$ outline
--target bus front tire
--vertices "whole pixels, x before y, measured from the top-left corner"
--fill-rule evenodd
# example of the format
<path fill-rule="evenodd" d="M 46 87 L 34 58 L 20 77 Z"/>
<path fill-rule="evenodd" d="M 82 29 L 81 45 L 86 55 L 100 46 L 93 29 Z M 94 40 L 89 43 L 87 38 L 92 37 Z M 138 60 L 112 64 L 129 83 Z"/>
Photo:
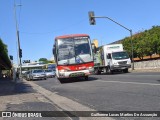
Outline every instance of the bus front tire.
<path fill-rule="evenodd" d="M 85 80 L 88 80 L 88 76 L 85 76 Z"/>

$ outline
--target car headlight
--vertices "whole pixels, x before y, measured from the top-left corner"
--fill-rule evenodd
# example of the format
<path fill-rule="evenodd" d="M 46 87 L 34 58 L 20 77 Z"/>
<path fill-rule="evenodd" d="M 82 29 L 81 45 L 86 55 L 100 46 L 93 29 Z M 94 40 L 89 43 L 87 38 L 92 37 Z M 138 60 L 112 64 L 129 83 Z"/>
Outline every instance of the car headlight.
<path fill-rule="evenodd" d="M 129 60 L 128 59 L 127 64 L 131 64 L 131 61 Z"/>

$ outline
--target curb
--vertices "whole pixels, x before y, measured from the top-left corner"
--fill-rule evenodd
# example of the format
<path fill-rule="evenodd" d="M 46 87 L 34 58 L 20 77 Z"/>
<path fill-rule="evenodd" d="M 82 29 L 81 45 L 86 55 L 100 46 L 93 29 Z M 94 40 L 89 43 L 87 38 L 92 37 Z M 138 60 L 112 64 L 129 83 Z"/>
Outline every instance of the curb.
<path fill-rule="evenodd" d="M 31 81 L 29 81 L 23 80 L 27 83 L 30 84 L 33 88 L 34 89 L 38 92 L 38 91 L 42 91 L 39 93 L 41 94 L 47 98 L 55 104 L 60 108 L 65 111 L 97 111 L 81 104 L 70 99 L 63 96 L 58 95 L 56 92 L 52 92 L 36 84 Z M 80 120 L 102 120 L 100 119 L 109 120 L 114 120 L 113 118 L 107 117 L 108 118 L 104 117 L 79 117 Z"/>
<path fill-rule="evenodd" d="M 133 70 L 131 69 L 128 70 L 131 72 L 160 72 L 160 68 L 147 68 L 143 69 L 139 68 L 137 68 Z"/>

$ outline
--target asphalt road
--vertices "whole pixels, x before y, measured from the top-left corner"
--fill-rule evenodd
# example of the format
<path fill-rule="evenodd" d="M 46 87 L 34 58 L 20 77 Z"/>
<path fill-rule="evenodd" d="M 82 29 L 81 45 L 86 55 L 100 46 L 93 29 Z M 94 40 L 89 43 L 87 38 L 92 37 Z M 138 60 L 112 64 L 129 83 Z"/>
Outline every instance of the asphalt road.
<path fill-rule="evenodd" d="M 134 73 L 121 74 L 107 75 L 91 75 L 88 81 L 86 81 L 82 79 L 74 79 L 68 80 L 62 83 L 55 78 L 49 78 L 46 80 L 42 80 L 32 81 L 35 83 L 50 91 L 51 91 L 59 95 L 64 96 L 75 101 L 88 107 L 94 109 L 98 111 L 160 111 L 160 74 L 157 72 L 145 72 L 141 73 L 138 72 Z"/>

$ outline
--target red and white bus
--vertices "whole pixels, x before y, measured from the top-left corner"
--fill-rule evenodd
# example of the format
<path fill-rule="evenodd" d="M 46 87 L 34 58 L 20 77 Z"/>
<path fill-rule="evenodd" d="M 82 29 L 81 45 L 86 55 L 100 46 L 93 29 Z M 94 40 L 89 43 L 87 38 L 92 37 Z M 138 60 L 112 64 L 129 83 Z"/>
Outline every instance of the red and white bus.
<path fill-rule="evenodd" d="M 86 81 L 87 79 L 88 81 L 88 76 L 92 74 L 94 70 L 94 65 L 92 49 L 91 42 L 89 35 L 85 34 L 71 34 L 73 35 L 69 35 L 59 36 L 55 38 L 55 42 L 53 48 L 53 52 L 56 64 L 56 75 L 58 79 L 68 78 L 79 77 L 84 77 Z"/>

